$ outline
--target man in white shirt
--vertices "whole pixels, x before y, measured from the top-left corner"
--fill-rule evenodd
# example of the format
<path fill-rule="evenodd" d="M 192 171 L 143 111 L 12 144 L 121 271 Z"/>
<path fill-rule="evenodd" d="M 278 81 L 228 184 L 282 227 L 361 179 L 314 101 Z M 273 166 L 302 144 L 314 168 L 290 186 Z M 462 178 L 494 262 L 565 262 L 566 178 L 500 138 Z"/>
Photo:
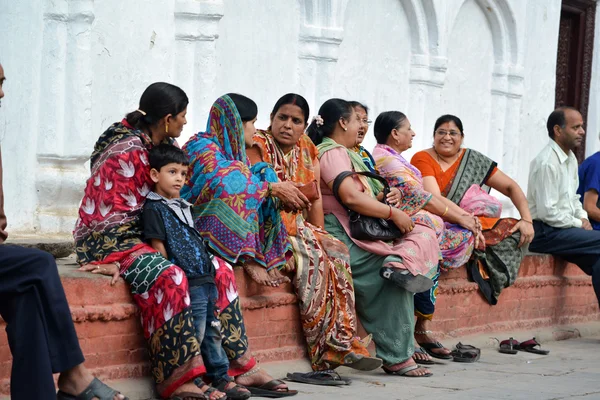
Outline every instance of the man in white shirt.
<path fill-rule="evenodd" d="M 547 124 L 550 141 L 531 163 L 530 168 L 527 197 L 533 220 L 535 236 L 529 247 L 532 252 L 553 254 L 578 265 L 585 273 L 592 276 L 592 282 L 596 295 L 600 303 L 600 231 L 594 231 L 582 206 L 577 193 L 578 185 L 578 162 L 572 150 L 580 145 L 584 138 L 583 119 L 578 110 L 570 107 L 563 107 L 551 112 Z"/>

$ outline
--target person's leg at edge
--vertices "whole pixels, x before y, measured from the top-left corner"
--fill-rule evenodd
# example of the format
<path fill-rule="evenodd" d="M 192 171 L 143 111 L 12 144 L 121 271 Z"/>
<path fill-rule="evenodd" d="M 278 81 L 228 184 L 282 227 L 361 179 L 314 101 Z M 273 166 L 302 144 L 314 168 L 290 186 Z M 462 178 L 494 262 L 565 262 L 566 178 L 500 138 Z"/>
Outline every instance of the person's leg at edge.
<path fill-rule="evenodd" d="M 210 374 L 211 370 L 208 357 L 203 348 L 206 347 L 207 321 L 209 317 L 210 291 L 210 284 L 208 283 L 198 286 L 189 286 L 191 309 L 192 307 L 193 322 L 196 333 L 196 337 L 200 345 L 203 360 L 207 370 L 206 377 Z M 205 393 L 210 387 L 205 383 L 201 377 L 196 377 L 193 383 Z M 210 394 L 210 400 L 215 400 L 225 397 L 224 393 L 219 392 Z"/>
<path fill-rule="evenodd" d="M 226 353 L 222 345 L 221 324 L 218 315 L 218 310 L 216 305 L 218 298 L 218 291 L 214 284 L 210 283 L 204 285 L 206 292 L 206 298 L 207 302 L 206 309 L 205 328 L 203 338 L 201 344 L 201 351 L 207 370 L 206 379 L 215 386 L 223 387 L 226 392 L 232 390 L 249 395 L 249 391 L 241 386 L 236 384 L 231 376 L 228 375 L 229 363 Z M 237 397 L 232 394 L 228 394 L 228 397 Z M 239 388 L 235 389 L 237 385 Z"/>
<path fill-rule="evenodd" d="M 433 287 L 429 290 L 425 292 L 417 293 L 414 296 L 415 313 L 416 317 L 415 334 L 415 339 L 417 343 L 434 343 L 438 341 L 435 338 L 431 337 L 432 332 L 430 328 L 431 323 L 435 310 L 435 304 L 437 296 L 439 276 L 440 276 L 440 269 L 438 265 L 438 270 L 436 274 L 432 279 L 434 283 Z M 445 347 L 443 348 L 437 348 L 430 350 L 434 353 L 442 355 L 448 355 L 452 352 Z M 420 353 L 416 353 L 412 356 L 416 359 L 424 360 L 428 360 L 431 358 L 426 354 Z"/>
<path fill-rule="evenodd" d="M 600 231 L 593 230 L 589 231 L 579 228 L 568 228 L 566 229 L 554 228 L 539 221 L 534 221 L 535 236 L 529 248 L 532 251 L 551 254 L 558 256 L 569 262 L 576 264 L 587 274 L 592 276 L 592 284 L 600 306 Z"/>
<path fill-rule="evenodd" d="M 58 386 L 60 390 L 68 394 L 77 395 L 85 390 L 94 378 L 90 371 L 83 365 L 84 358 L 81 351 L 55 261 L 51 255 L 42 251 L 9 245 L 0 245 L 0 313 L 7 324 L 7 334 L 10 348 L 13 355 L 13 366 L 11 376 L 11 397 L 16 400 L 23 399 L 57 399 L 52 373 L 59 373 Z M 124 395 L 117 395 L 114 399 L 123 399 Z"/>
<path fill-rule="evenodd" d="M 243 386 L 261 386 L 275 379 L 259 367 L 257 362 L 251 353 L 242 314 L 240 301 L 235 280 L 235 276 L 232 266 L 216 256 L 213 260 L 216 270 L 215 282 L 219 296 L 217 304 L 220 310 L 219 317 L 221 324 L 221 331 L 223 339 L 222 344 L 229 360 L 229 370 L 228 375 L 234 378 L 235 382 Z M 287 391 L 289 387 L 285 384 L 276 385 L 274 390 Z M 240 335 L 231 335 L 232 332 L 240 332 Z"/>
<path fill-rule="evenodd" d="M 351 261 L 356 300 L 356 311 L 366 331 L 373 334 L 373 339 L 376 345 L 377 357 L 383 359 L 385 370 L 394 371 L 417 365 L 412 357 L 414 350 L 414 294 L 396 286 L 379 276 L 379 269 L 389 260 L 384 257 L 369 253 L 356 246 L 348 236 L 339 222 L 333 215 L 325 215 L 326 230 L 349 248 Z M 422 367 L 405 373 L 409 376 L 421 376 L 431 372 L 427 369 Z"/>

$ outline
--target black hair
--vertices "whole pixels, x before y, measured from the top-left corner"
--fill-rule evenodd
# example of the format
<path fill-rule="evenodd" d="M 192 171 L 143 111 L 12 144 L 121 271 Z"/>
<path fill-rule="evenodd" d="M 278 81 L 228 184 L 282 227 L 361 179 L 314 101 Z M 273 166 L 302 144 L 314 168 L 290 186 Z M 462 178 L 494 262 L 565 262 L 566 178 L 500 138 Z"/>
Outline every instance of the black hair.
<path fill-rule="evenodd" d="M 310 113 L 310 109 L 308 103 L 304 97 L 300 95 L 293 93 L 288 93 L 280 98 L 276 103 L 271 114 L 272 119 L 283 105 L 295 105 L 299 107 L 302 111 L 304 116 L 305 124 L 309 124 L 308 123 Z"/>
<path fill-rule="evenodd" d="M 155 169 L 160 172 L 160 169 L 166 165 L 173 163 L 187 166 L 189 165 L 189 161 L 185 153 L 179 148 L 173 145 L 167 144 L 161 144 L 152 148 L 149 152 L 149 164 L 151 169 Z"/>
<path fill-rule="evenodd" d="M 437 119 L 434 126 L 433 134 L 435 137 L 435 133 L 439 127 L 443 124 L 450 122 L 452 122 L 456 125 L 460 132 L 462 137 L 464 137 L 463 125 L 461 119 L 456 116 L 448 114 L 444 115 L 443 115 Z"/>
<path fill-rule="evenodd" d="M 159 120 L 169 114 L 175 116 L 185 110 L 189 102 L 188 97 L 182 89 L 174 85 L 163 82 L 156 82 L 147 87 L 143 93 L 140 99 L 138 110 L 129 113 L 126 117 L 127 122 L 132 126 L 138 129 L 146 129 L 157 124 Z"/>
<path fill-rule="evenodd" d="M 229 93 L 226 95 L 231 98 L 235 105 L 241 118 L 242 122 L 246 122 L 254 120 L 257 116 L 258 112 L 258 108 L 256 103 L 251 99 L 247 97 L 240 94 L 234 93 Z"/>
<path fill-rule="evenodd" d="M 378 144 L 386 144 L 389 137 L 393 129 L 399 129 L 404 121 L 408 119 L 405 114 L 399 111 L 387 111 L 379 114 L 375 121 L 374 128 L 374 135 L 376 139 Z"/>
<path fill-rule="evenodd" d="M 566 120 L 565 111 L 570 110 L 580 112 L 576 108 L 568 106 L 563 106 L 554 110 L 549 116 L 547 122 L 547 126 L 548 134 L 550 138 L 554 139 L 554 126 L 559 125 L 563 130 L 566 126 Z"/>
<path fill-rule="evenodd" d="M 353 108 L 350 103 L 342 99 L 334 98 L 326 101 L 320 108 L 318 113 L 324 123 L 318 127 L 316 120 L 313 120 L 307 129 L 307 133 L 308 135 L 315 145 L 319 145 L 325 137 L 329 137 L 333 132 L 340 119 L 349 120 L 353 113 Z"/>
<path fill-rule="evenodd" d="M 360 102 L 356 101 L 349 101 L 349 105 L 350 104 L 352 108 L 360 107 L 364 109 L 367 114 L 369 113 L 369 107 L 364 104 Z"/>

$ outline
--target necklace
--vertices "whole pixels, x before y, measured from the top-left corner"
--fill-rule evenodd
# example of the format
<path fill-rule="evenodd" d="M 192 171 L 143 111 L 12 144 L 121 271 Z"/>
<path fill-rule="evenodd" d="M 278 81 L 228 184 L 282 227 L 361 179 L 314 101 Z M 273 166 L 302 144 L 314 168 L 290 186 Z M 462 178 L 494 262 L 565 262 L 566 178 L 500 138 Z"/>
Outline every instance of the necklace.
<path fill-rule="evenodd" d="M 434 147 L 433 149 L 437 157 L 437 160 L 440 165 L 442 161 L 449 165 L 452 165 L 457 159 L 460 152 L 460 149 L 459 152 L 457 155 L 453 156 L 453 159 L 451 163 L 442 156 L 441 157 Z"/>

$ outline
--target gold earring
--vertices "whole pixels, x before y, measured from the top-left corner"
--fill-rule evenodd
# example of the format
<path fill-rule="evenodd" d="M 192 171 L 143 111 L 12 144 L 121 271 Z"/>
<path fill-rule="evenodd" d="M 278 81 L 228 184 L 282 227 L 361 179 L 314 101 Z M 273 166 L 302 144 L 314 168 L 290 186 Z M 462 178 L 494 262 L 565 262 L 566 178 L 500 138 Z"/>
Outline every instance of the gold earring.
<path fill-rule="evenodd" d="M 165 132 L 168 133 L 168 124 L 165 124 Z"/>

